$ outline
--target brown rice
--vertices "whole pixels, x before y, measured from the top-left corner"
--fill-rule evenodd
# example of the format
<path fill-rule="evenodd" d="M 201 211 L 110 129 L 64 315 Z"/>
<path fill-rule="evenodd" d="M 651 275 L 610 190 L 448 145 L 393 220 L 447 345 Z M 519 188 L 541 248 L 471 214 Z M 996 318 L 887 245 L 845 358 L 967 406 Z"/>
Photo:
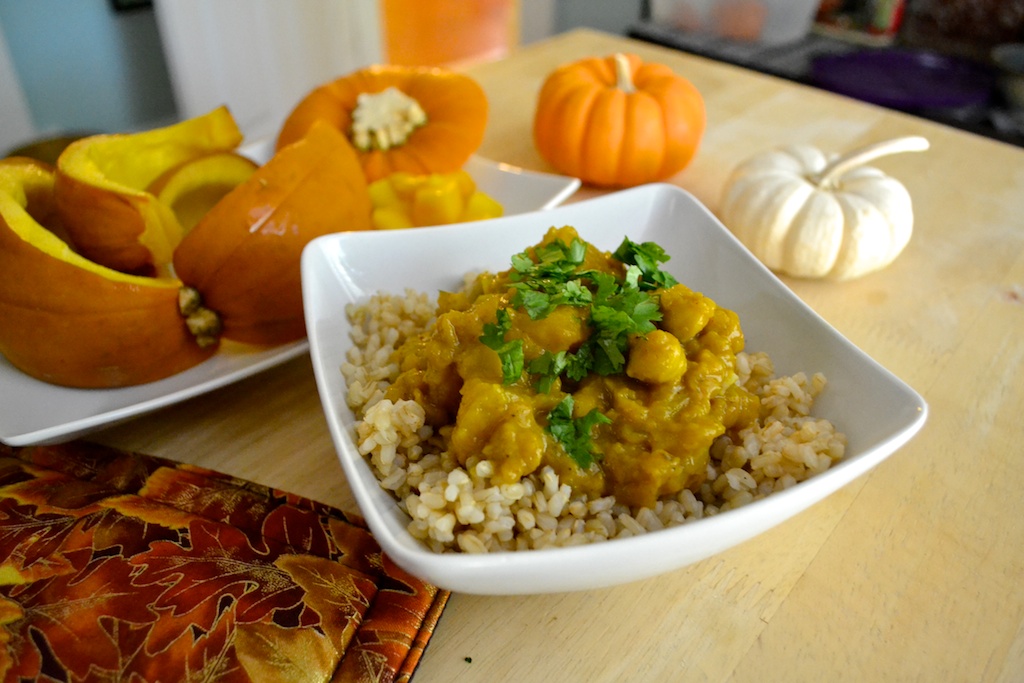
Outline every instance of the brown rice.
<path fill-rule="evenodd" d="M 424 409 L 413 401 L 392 402 L 384 398 L 385 389 L 399 375 L 391 353 L 409 337 L 427 328 L 434 318 L 434 307 L 426 294 L 409 290 L 404 295 L 376 294 L 365 305 L 351 306 L 346 312 L 353 325 L 353 346 L 341 368 L 348 387 L 347 402 L 357 418 L 356 442 L 386 490 L 390 491 L 410 517 L 409 532 L 435 551 L 485 552 L 575 545 L 631 536 L 708 517 L 764 497 L 824 471 L 844 456 L 846 439 L 829 421 L 811 416 L 812 404 L 827 382 L 821 374 L 776 377 L 769 357 L 763 353 L 742 353 L 737 356 L 738 383 L 761 398 L 761 419 L 739 433 L 735 441 L 723 435 L 712 446 L 706 482 L 696 492 L 688 490 L 658 502 L 654 508 L 629 509 L 609 497 L 590 499 L 576 495 L 548 466 L 516 483 L 501 485 L 492 482 L 493 468 L 489 461 L 470 458 L 464 467 L 442 449 L 441 442 L 424 423 Z"/>

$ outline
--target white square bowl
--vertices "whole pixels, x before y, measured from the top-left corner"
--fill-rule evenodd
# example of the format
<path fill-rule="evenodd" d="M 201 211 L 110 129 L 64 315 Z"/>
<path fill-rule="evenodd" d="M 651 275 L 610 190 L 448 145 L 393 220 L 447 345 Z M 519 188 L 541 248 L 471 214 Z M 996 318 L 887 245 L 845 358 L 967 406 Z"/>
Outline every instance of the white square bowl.
<path fill-rule="evenodd" d="M 819 501 L 871 469 L 909 440 L 925 423 L 928 407 L 916 392 L 853 345 L 799 299 L 767 269 L 695 198 L 675 186 L 655 183 L 550 210 L 470 224 L 419 230 L 336 234 L 313 241 L 302 255 L 302 279 L 312 361 L 325 414 L 344 472 L 369 526 L 386 553 L 405 570 L 446 589 L 475 594 L 528 594 L 593 589 L 645 578 L 693 563 L 756 536 Z M 459 287 L 466 272 L 507 270 L 511 256 L 538 242 L 550 226 L 574 225 L 583 239 L 604 250 L 613 251 L 626 235 L 635 242 L 657 241 L 672 258 L 664 267 L 683 283 L 738 313 L 749 351 L 768 351 L 779 374 L 824 372 L 829 383 L 815 405 L 815 414 L 832 420 L 849 439 L 845 459 L 831 469 L 804 482 L 738 509 L 646 535 L 575 547 L 485 554 L 433 553 L 406 531 L 409 519 L 381 486 L 354 443 L 354 417 L 345 402 L 345 383 L 339 368 L 351 343 L 345 306 L 354 302 L 362 303 L 379 290 L 400 294 L 407 288 L 434 293 Z"/>

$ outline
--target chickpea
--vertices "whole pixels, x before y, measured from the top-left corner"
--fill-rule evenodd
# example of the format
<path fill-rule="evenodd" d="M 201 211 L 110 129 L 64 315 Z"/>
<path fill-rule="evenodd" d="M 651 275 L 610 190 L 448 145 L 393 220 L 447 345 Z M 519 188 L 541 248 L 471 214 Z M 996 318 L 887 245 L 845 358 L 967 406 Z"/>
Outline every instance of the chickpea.
<path fill-rule="evenodd" d="M 626 368 L 626 374 L 635 379 L 652 384 L 679 382 L 687 368 L 687 359 L 681 343 L 673 334 L 660 330 L 654 330 L 643 337 L 637 336 L 630 340 L 630 354 Z"/>

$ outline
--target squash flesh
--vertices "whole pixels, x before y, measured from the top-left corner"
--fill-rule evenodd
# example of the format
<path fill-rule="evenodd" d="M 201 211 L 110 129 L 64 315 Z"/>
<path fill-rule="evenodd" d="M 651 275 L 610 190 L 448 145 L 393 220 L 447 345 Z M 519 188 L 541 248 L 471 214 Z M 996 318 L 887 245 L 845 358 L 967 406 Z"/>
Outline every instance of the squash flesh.
<path fill-rule="evenodd" d="M 366 184 L 355 151 L 338 130 L 323 122 L 316 122 L 305 137 L 277 152 L 272 158 L 213 207 L 181 242 L 174 254 L 174 270 L 181 280 L 201 293 L 204 305 L 221 316 L 224 338 L 251 344 L 281 344 L 305 337 L 301 290 L 300 265 L 301 251 L 312 238 L 334 232 L 371 229 L 371 206 Z"/>
<path fill-rule="evenodd" d="M 201 350 L 192 340 L 177 309 L 178 280 L 152 279 L 123 274 L 90 262 L 75 253 L 38 220 L 53 216 L 52 191 L 54 180 L 51 170 L 38 165 L 8 161 L 0 163 L 0 273 L 0 351 L 16 368 L 39 380 L 61 385 L 82 388 L 110 388 L 134 385 L 161 379 L 194 366 L 209 358 L 215 349 Z"/>
<path fill-rule="evenodd" d="M 167 171 L 185 162 L 213 152 L 234 150 L 242 140 L 242 135 L 227 109 L 221 106 L 207 114 L 163 128 L 137 133 L 92 136 L 72 143 L 58 158 L 56 191 L 57 209 L 64 225 L 80 253 L 88 259 L 117 270 L 148 274 L 159 271 L 170 263 L 173 251 L 182 238 L 183 231 L 173 211 L 146 189 Z"/>

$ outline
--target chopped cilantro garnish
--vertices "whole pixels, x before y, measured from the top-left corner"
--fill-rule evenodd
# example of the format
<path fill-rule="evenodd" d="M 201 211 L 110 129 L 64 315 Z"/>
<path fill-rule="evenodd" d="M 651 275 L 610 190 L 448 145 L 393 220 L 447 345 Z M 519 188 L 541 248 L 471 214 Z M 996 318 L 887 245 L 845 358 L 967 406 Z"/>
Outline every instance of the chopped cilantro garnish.
<path fill-rule="evenodd" d="M 567 354 L 564 350 L 554 353 L 545 350 L 540 356 L 531 361 L 527 368 L 530 373 L 540 376 L 535 389 L 539 393 L 548 393 L 557 377 L 566 369 L 568 363 Z"/>
<path fill-rule="evenodd" d="M 576 237 L 568 244 L 556 240 L 512 256 L 509 274 L 513 294 L 510 305 L 525 312 L 532 320 L 542 320 L 558 307 L 565 305 L 588 310 L 589 335 L 574 351 L 544 352 L 524 368 L 536 378 L 535 386 L 538 393 L 549 393 L 557 379 L 563 376 L 575 383 L 593 373 L 612 376 L 625 368 L 630 335 L 644 335 L 654 330 L 662 315 L 654 290 L 678 284 L 673 277 L 658 267 L 669 258 L 662 248 L 653 242 L 636 243 L 626 238 L 612 255 L 627 267 L 621 279 L 612 273 L 582 268 L 588 245 Z M 592 428 L 611 421 L 596 409 L 581 418 L 572 418 L 573 400 L 569 394 L 548 415 L 548 430 L 580 467 L 588 468 L 598 456 L 591 449 Z M 501 360 L 504 384 L 512 384 L 520 378 L 525 364 L 522 340 L 505 340 L 512 324 L 508 310 L 498 309 L 496 323 L 486 324 L 480 341 L 497 352 Z"/>
<path fill-rule="evenodd" d="M 678 283 L 672 275 L 659 269 L 658 264 L 668 261 L 670 257 L 666 253 L 661 246 L 653 242 L 636 243 L 624 237 L 623 242 L 612 255 L 624 264 L 637 266 L 641 272 L 640 289 L 645 290 L 670 287 Z"/>
<path fill-rule="evenodd" d="M 557 360 L 543 356 L 533 361 L 527 369 L 531 374 L 538 375 L 537 390 L 543 393 L 549 391 L 555 378 L 564 373 L 572 380 L 579 381 L 592 372 L 604 375 L 616 374 L 625 366 L 629 335 L 647 333 L 655 329 L 654 323 L 661 319 L 660 305 L 650 290 L 677 284 L 672 276 L 659 269 L 658 264 L 668 260 L 664 250 L 653 242 L 637 243 L 625 238 L 613 255 L 627 266 L 624 278 L 620 279 L 611 273 L 580 268 L 585 258 L 587 245 L 577 237 L 568 244 L 556 240 L 513 256 L 510 277 L 514 291 L 511 303 L 534 320 L 544 319 L 558 306 L 566 305 L 589 309 L 590 336 L 575 352 L 559 354 Z M 491 335 L 488 345 L 501 355 L 507 383 L 516 380 L 510 376 L 520 367 L 514 354 L 522 350 L 510 348 L 504 340 L 505 329 L 500 335 Z"/>
<path fill-rule="evenodd" d="M 512 266 L 514 271 L 511 275 L 513 280 L 553 280 L 557 282 L 563 282 L 569 279 L 579 265 L 583 263 L 586 252 L 586 244 L 575 237 L 568 246 L 560 240 L 555 240 L 545 245 L 539 245 L 533 249 L 533 259 L 527 251 L 512 257 Z"/>
<path fill-rule="evenodd" d="M 562 303 L 568 305 L 580 307 L 588 305 L 592 302 L 592 294 L 590 290 L 585 287 L 581 279 L 577 278 L 566 282 L 560 294 Z"/>
<path fill-rule="evenodd" d="M 479 338 L 481 343 L 497 352 L 502 364 L 503 384 L 511 384 L 518 380 L 523 371 L 525 361 L 524 360 L 523 341 L 519 339 L 506 341 L 505 336 L 511 327 L 511 318 L 507 310 L 499 308 L 496 312 L 497 323 L 484 323 L 483 333 Z"/>
<path fill-rule="evenodd" d="M 559 240 L 535 247 L 532 259 L 528 251 L 513 256 L 510 277 L 515 292 L 512 302 L 515 306 L 523 309 L 534 320 L 544 319 L 558 305 L 585 306 L 589 304 L 589 292 L 578 278 L 576 270 L 583 262 L 586 252 L 586 244 L 577 238 L 568 245 Z"/>
<path fill-rule="evenodd" d="M 524 287 L 517 287 L 517 291 L 513 298 L 512 304 L 526 311 L 530 318 L 534 320 L 538 320 L 547 317 L 554 308 L 556 304 L 552 301 L 552 297 L 548 292 L 534 290 Z"/>
<path fill-rule="evenodd" d="M 589 468 L 601 455 L 594 452 L 591 439 L 592 429 L 601 424 L 610 424 L 611 420 L 595 408 L 580 418 L 573 418 L 574 401 L 572 395 L 567 395 L 548 415 L 548 430 L 563 447 L 568 455 L 583 469 Z"/>

